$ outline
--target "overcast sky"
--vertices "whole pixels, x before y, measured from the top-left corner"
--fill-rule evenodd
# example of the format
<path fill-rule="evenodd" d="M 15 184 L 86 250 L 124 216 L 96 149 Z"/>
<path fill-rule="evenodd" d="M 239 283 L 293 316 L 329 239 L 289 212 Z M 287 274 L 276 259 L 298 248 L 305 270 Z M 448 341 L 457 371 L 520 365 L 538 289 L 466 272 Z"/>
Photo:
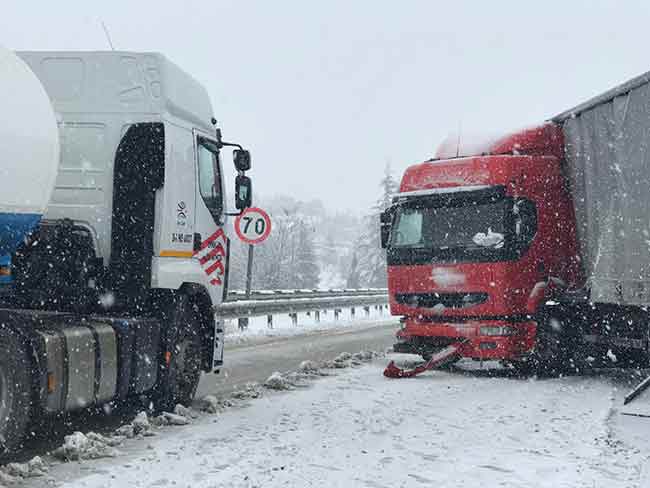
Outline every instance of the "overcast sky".
<path fill-rule="evenodd" d="M 650 68 L 650 2 L 538 1 L 335 1 L 150 1 L 134 0 L 23 2 L 0 0 L 0 43 L 12 49 L 108 49 L 101 23 L 106 22 L 116 49 L 162 52 L 207 86 L 225 137 L 246 144 L 253 152 L 255 191 L 263 194 L 286 193 L 301 199 L 320 198 L 331 208 L 364 211 L 378 195 L 378 182 L 387 161 L 398 174 L 408 165 L 431 156 L 440 140 L 460 126 L 463 132 L 494 131 L 528 125 L 551 116 Z"/>

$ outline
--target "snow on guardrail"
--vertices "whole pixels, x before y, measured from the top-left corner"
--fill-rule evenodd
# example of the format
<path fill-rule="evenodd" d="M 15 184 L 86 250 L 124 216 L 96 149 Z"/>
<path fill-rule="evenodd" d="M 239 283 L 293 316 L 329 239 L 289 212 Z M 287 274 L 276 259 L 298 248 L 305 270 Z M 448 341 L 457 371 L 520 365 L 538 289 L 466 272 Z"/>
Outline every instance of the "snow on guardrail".
<path fill-rule="evenodd" d="M 228 293 L 228 300 L 220 305 L 217 309 L 218 315 L 224 319 L 238 319 L 239 330 L 247 329 L 250 317 L 267 316 L 267 328 L 273 328 L 273 315 L 284 315 L 290 317 L 293 325 L 298 325 L 298 313 L 306 313 L 314 318 L 315 322 L 320 322 L 321 314 L 331 310 L 336 321 L 343 309 L 350 309 L 350 319 L 355 319 L 356 308 L 361 308 L 367 317 L 370 313 L 372 308 L 383 310 L 388 304 L 388 295 L 386 289 L 344 289 L 340 290 L 277 290 L 270 293 L 266 290 L 253 292 L 248 298 L 244 293 L 234 292 Z"/>
<path fill-rule="evenodd" d="M 273 298 L 265 297 L 261 299 L 255 298 L 224 302 L 218 309 L 219 315 L 225 319 L 269 315 L 280 313 L 292 313 L 327 310 L 378 305 L 385 305 L 389 302 L 387 292 L 378 291 L 373 293 L 360 293 L 324 296 L 308 296 L 300 295 L 292 297 L 277 297 Z"/>

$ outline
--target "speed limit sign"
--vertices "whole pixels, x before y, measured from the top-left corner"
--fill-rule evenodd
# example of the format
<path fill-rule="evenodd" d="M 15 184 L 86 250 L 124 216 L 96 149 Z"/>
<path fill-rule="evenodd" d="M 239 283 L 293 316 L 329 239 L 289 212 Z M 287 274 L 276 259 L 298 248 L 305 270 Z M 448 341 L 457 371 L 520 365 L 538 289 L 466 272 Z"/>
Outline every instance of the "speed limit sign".
<path fill-rule="evenodd" d="M 251 245 L 260 243 L 268 237 L 271 231 L 271 221 L 269 216 L 264 210 L 254 207 L 247 209 L 238 216 L 235 221 L 235 231 L 239 238 L 244 242 Z"/>

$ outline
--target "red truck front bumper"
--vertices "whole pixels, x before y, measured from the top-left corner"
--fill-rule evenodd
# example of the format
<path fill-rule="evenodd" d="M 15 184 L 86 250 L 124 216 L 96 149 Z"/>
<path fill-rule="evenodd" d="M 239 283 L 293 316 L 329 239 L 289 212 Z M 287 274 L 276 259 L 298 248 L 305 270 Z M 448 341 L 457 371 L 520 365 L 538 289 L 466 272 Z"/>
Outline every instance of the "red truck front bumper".
<path fill-rule="evenodd" d="M 515 322 L 502 320 L 492 320 L 470 321 L 457 323 L 453 322 L 430 322 L 407 319 L 402 329 L 397 332 L 398 346 L 402 344 L 405 351 L 410 345 L 421 351 L 429 347 L 433 349 L 445 346 L 460 339 L 467 339 L 458 353 L 463 357 L 487 360 L 517 360 L 531 352 L 535 344 L 536 323 L 532 321 Z"/>

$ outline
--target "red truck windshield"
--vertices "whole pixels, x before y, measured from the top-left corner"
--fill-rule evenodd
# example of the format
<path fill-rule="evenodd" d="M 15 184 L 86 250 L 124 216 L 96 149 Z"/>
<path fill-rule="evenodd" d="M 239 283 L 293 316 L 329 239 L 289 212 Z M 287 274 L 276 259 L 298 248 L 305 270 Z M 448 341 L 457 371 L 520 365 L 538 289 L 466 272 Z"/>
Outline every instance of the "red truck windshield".
<path fill-rule="evenodd" d="M 502 194 L 486 198 L 482 196 L 478 199 L 467 197 L 455 200 L 453 194 L 446 200 L 439 200 L 423 198 L 410 198 L 400 201 L 396 206 L 387 249 L 388 263 L 393 265 L 404 264 L 423 264 L 429 262 L 457 262 L 498 261 L 515 259 L 528 247 L 536 231 L 536 214 L 534 206 L 531 201 L 520 199 L 516 200 Z"/>
<path fill-rule="evenodd" d="M 507 214 L 513 206 L 509 200 L 504 200 L 497 203 L 493 203 L 455 207 L 417 207 L 413 208 L 403 207 L 398 209 L 394 226 L 391 235 L 390 247 L 402 247 L 440 249 L 461 248 L 503 248 L 505 238 Z"/>

